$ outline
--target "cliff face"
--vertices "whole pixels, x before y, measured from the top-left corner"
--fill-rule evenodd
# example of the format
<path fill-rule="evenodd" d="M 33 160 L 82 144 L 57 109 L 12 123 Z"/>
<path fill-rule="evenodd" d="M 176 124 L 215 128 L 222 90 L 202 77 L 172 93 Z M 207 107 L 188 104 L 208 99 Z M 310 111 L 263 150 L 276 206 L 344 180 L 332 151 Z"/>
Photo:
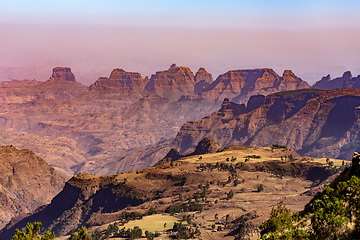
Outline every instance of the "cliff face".
<path fill-rule="evenodd" d="M 61 192 L 52 199 L 51 203 L 26 216 L 22 216 L 17 219 L 15 219 L 0 232 L 1 239 L 10 239 L 14 234 L 16 228 L 21 228 L 25 226 L 27 222 L 33 222 L 38 221 L 42 223 L 43 229 L 47 229 L 55 232 L 56 236 L 62 236 L 67 235 L 81 226 L 85 226 L 90 217 L 96 212 L 100 213 L 103 212 L 108 213 L 126 208 L 128 204 L 135 206 L 143 202 L 142 199 L 130 196 L 133 189 L 124 182 L 117 181 L 116 176 L 112 175 L 106 176 L 98 176 L 83 174 L 79 174 L 67 181 Z"/>
<path fill-rule="evenodd" d="M 303 90 L 273 94 L 266 97 L 257 96 L 249 100 L 247 107 L 225 100 L 221 109 L 217 112 L 200 120 L 186 123 L 182 126 L 173 143 L 180 153 L 188 152 L 193 149 L 202 138 L 207 137 L 215 140 L 221 146 L 235 144 L 240 144 L 256 146 L 270 146 L 274 144 L 286 145 L 301 154 L 320 157 L 348 158 L 348 154 L 360 147 L 360 120 L 359 116 L 360 96 L 360 90 L 341 90 L 324 91 L 316 90 Z"/>
<path fill-rule="evenodd" d="M 103 78 L 105 77 L 100 78 L 94 83 L 89 87 L 90 91 L 112 91 L 124 93 L 129 94 L 142 94 L 145 88 L 146 84 L 145 80 L 141 76 L 139 73 L 133 72 L 127 72 L 122 69 L 114 69 L 111 74 L 109 78 Z"/>
<path fill-rule="evenodd" d="M 168 70 L 164 71 L 159 71 L 152 75 L 145 89 L 147 92 L 156 94 L 161 96 L 166 97 L 172 100 L 178 100 L 181 95 L 188 94 L 194 94 L 194 89 L 195 81 L 193 72 L 189 68 L 185 67 L 177 67 L 174 63 Z"/>
<path fill-rule="evenodd" d="M 309 87 L 309 85 L 296 76 L 289 70 L 285 71 L 281 78 L 276 72 L 271 69 L 266 68 L 264 69 L 240 70 L 233 70 L 219 76 L 212 84 L 207 87 L 199 94 L 202 99 L 211 99 L 217 101 L 221 101 L 225 98 L 228 98 L 236 102 L 246 102 L 251 95 L 263 94 L 264 95 L 279 91 L 300 89 Z"/>
<path fill-rule="evenodd" d="M 34 210 L 42 205 L 50 203 L 51 199 L 63 189 L 65 179 L 57 173 L 54 168 L 38 157 L 31 150 L 19 150 L 11 146 L 9 147 L 0 147 L 0 152 L 1 156 L 0 167 L 0 217 L 2 221 L 0 221 L 0 229 L 4 227 L 6 223 L 10 221 L 11 218 L 34 211 Z"/>

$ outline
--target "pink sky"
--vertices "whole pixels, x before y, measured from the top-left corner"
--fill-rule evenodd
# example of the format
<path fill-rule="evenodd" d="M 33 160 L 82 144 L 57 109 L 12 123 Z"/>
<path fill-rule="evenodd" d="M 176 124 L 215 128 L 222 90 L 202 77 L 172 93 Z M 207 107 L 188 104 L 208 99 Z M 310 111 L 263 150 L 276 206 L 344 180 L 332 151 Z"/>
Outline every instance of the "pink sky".
<path fill-rule="evenodd" d="M 113 68 L 122 68 L 127 71 L 140 72 L 144 77 L 161 70 L 165 70 L 173 63 L 191 68 L 194 73 L 201 67 L 206 68 L 214 77 L 233 69 L 270 67 L 280 74 L 286 69 L 292 69 L 296 75 L 311 83 L 328 74 L 334 78 L 342 75 L 343 71 L 350 70 L 355 75 L 360 74 L 360 20 L 356 11 L 360 7 L 356 1 L 314 1 L 292 1 L 286 4 L 282 1 L 253 1 L 225 1 L 220 5 L 219 1 L 196 1 L 197 4 L 189 0 L 168 2 L 159 0 L 149 1 L 140 0 L 132 1 L 106 1 L 107 5 L 96 1 L 89 1 L 85 8 L 81 1 L 30 1 L 15 0 L 19 4 L 11 3 L 0 7 L 0 27 L 1 31 L 0 46 L 0 81 L 15 79 L 29 79 L 46 80 L 50 77 L 53 66 L 70 66 L 79 81 L 91 85 L 99 76 L 108 76 Z"/>

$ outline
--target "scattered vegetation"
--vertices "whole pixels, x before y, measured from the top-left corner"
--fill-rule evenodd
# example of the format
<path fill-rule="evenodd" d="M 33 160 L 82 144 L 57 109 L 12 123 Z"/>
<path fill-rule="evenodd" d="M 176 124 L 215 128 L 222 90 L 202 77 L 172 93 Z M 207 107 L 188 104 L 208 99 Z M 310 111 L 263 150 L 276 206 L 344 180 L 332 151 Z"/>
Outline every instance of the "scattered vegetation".
<path fill-rule="evenodd" d="M 86 228 L 83 226 L 77 230 L 77 233 L 73 232 L 71 234 L 69 238 L 67 239 L 70 240 L 92 240 L 92 238 L 88 236 L 88 234 Z"/>
<path fill-rule="evenodd" d="M 276 149 L 281 149 L 288 150 L 288 147 L 285 145 L 273 144 L 271 148 L 273 149 L 271 150 Z"/>
<path fill-rule="evenodd" d="M 324 190 L 316 195 L 305 207 L 303 211 L 292 214 L 291 211 L 284 206 L 280 205 L 273 207 L 268 220 L 262 223 L 260 227 L 262 236 L 262 239 L 342 239 L 360 239 L 360 180 L 358 176 L 350 174 L 360 170 L 349 169 L 348 167 L 330 186 L 326 186 Z M 328 164 L 331 161 L 327 160 Z"/>
<path fill-rule="evenodd" d="M 32 223 L 27 223 L 25 232 L 23 232 L 18 229 L 15 230 L 15 234 L 12 239 L 13 240 L 41 240 L 46 240 L 55 239 L 55 234 L 49 231 L 46 231 L 43 236 L 40 236 L 40 231 L 42 224 L 41 222 L 36 222 Z"/>
<path fill-rule="evenodd" d="M 193 228 L 189 227 L 187 227 L 181 223 L 174 223 L 173 229 L 173 232 L 176 232 L 175 237 L 178 239 L 189 239 L 194 238 L 201 235 L 201 233 L 198 229 L 194 230 Z"/>
<path fill-rule="evenodd" d="M 176 213 L 185 212 L 192 212 L 197 211 L 201 212 L 203 211 L 203 207 L 202 204 L 196 203 L 184 203 L 186 204 L 176 205 L 171 205 L 165 209 L 165 212 L 170 214 L 173 215 Z"/>

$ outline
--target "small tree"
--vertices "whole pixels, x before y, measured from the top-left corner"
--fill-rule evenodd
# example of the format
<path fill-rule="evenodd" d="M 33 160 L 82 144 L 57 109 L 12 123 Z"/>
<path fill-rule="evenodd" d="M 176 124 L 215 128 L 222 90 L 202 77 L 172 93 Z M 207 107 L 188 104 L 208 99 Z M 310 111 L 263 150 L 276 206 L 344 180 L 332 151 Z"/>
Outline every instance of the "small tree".
<path fill-rule="evenodd" d="M 35 222 L 33 223 L 27 223 L 26 228 L 26 232 L 23 232 L 18 229 L 15 230 L 15 234 L 12 239 L 13 240 L 33 240 L 31 239 L 38 240 L 46 240 L 55 239 L 55 234 L 49 231 L 46 231 L 44 235 L 42 236 L 39 235 L 42 224 L 41 222 Z"/>
<path fill-rule="evenodd" d="M 146 230 L 145 232 L 145 236 L 147 239 L 148 240 L 153 240 L 155 236 L 155 234 Z"/>
<path fill-rule="evenodd" d="M 233 198 L 234 194 L 232 190 L 230 190 L 230 191 L 227 195 L 226 199 L 228 200 L 232 198 Z"/>
<path fill-rule="evenodd" d="M 286 229 L 289 229 L 291 226 L 291 218 L 292 214 L 290 209 L 287 209 L 285 205 L 280 204 L 278 205 L 273 207 L 270 213 L 270 218 L 266 221 L 262 223 L 259 227 L 262 231 L 261 230 L 261 235 L 263 235 L 270 232 L 276 232 L 274 231 L 282 232 Z"/>
<path fill-rule="evenodd" d="M 192 219 L 191 215 L 187 215 L 187 216 L 186 220 L 188 224 L 191 224 Z"/>
<path fill-rule="evenodd" d="M 239 180 L 237 179 L 234 180 L 234 184 L 235 188 L 239 183 Z"/>
<path fill-rule="evenodd" d="M 82 227 L 77 230 L 77 233 L 73 232 L 71 234 L 69 238 L 67 239 L 70 240 L 91 240 L 91 237 L 89 237 L 86 229 L 83 225 Z"/>
<path fill-rule="evenodd" d="M 227 214 L 225 219 L 225 223 L 228 224 L 230 220 L 230 216 L 231 215 Z"/>

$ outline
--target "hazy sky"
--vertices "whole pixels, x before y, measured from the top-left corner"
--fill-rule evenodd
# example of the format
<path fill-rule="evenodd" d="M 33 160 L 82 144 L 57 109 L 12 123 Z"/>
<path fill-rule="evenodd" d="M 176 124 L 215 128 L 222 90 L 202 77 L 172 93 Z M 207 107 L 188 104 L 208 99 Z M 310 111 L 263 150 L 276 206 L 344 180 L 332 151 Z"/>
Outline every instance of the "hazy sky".
<path fill-rule="evenodd" d="M 312 83 L 329 73 L 335 78 L 348 69 L 355 75 L 360 74 L 360 1 L 320 1 L 294 0 L 288 1 L 254 0 L 248 1 L 204 0 L 95 0 L 51 0 L 22 0 L 0 0 L 0 80 L 31 78 L 45 80 L 49 78 L 53 67 L 60 66 L 71 67 L 78 80 L 89 85 L 101 76 L 108 76 L 113 68 L 122 68 L 127 71 L 138 71 L 144 76 L 166 69 L 173 63 L 189 67 L 195 72 L 201 67 L 205 67 L 215 78 L 220 74 L 232 69 L 271 67 L 281 75 L 283 70 L 292 69 L 296 75 Z"/>

